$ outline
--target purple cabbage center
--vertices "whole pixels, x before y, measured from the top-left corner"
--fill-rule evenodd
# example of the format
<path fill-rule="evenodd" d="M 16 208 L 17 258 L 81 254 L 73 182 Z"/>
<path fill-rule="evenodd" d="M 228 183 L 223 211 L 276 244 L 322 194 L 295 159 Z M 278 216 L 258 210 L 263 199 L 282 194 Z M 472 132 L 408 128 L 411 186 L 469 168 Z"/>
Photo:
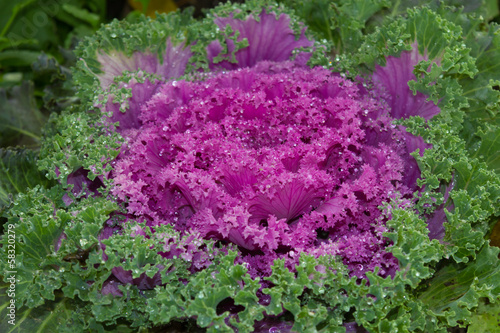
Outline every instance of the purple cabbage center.
<path fill-rule="evenodd" d="M 387 231 L 379 207 L 394 197 L 409 201 L 416 188 L 415 177 L 419 172 L 407 146 L 408 134 L 401 128 L 392 124 L 389 107 L 382 99 L 374 99 L 370 93 L 353 83 L 323 68 L 305 68 L 291 62 L 279 63 L 264 61 L 253 67 L 207 75 L 203 81 L 170 81 L 158 87 L 155 94 L 142 106 L 139 118 L 141 127 L 126 131 L 128 146 L 118 157 L 112 176 L 115 182 L 114 194 L 126 203 L 129 214 L 153 227 L 162 224 L 170 224 L 183 235 L 195 234 L 206 239 L 214 239 L 222 248 L 232 243 L 242 251 L 238 261 L 245 264 L 252 276 L 268 276 L 274 259 L 283 258 L 290 269 L 296 264 L 300 253 L 340 255 L 355 277 L 380 266 L 380 275 L 392 275 L 397 268 L 397 260 L 384 250 L 388 244 L 382 233 Z M 196 261 L 196 254 L 189 259 Z"/>

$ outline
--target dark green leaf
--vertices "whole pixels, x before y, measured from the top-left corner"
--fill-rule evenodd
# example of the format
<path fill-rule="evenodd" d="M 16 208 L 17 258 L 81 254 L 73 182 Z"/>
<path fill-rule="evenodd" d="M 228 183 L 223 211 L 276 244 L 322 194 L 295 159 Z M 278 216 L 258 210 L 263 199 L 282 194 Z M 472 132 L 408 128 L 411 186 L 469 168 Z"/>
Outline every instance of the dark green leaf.
<path fill-rule="evenodd" d="M 35 51 L 21 50 L 7 50 L 9 51 L 4 51 L 0 53 L 0 67 L 29 67 L 40 56 L 40 52 Z"/>
<path fill-rule="evenodd" d="M 2 31 L 0 32 L 0 36 L 5 36 L 7 31 L 8 31 L 15 20 L 18 16 L 20 16 L 23 10 L 35 2 L 35 0 L 23 0 L 18 2 L 10 1 L 6 1 L 1 3 L 0 8 L 2 15 L 0 15 L 0 27 L 2 27 Z"/>
<path fill-rule="evenodd" d="M 73 84 L 70 70 L 66 67 L 59 63 L 53 58 L 51 58 L 44 54 L 42 54 L 32 66 L 33 70 L 33 76 L 38 85 L 43 86 L 43 106 L 44 106 L 43 110 L 47 110 L 47 112 L 59 112 L 72 105 L 79 103 L 79 99 L 76 96 L 76 90 Z M 73 59 L 68 59 L 69 64 L 74 63 L 74 56 Z"/>
<path fill-rule="evenodd" d="M 18 308 L 13 311 L 15 316 L 8 317 L 12 310 L 8 308 L 12 299 L 9 295 L 9 284 L 3 284 L 0 288 L 0 315 L 2 319 L 0 322 L 0 331 L 3 333 L 20 333 L 31 332 L 35 333 L 54 332 L 66 332 L 70 331 L 70 326 L 73 331 L 80 331 L 84 329 L 72 320 L 74 313 L 80 305 L 79 302 L 59 296 L 53 301 L 47 301 L 42 305 L 33 309 L 25 307 Z"/>
<path fill-rule="evenodd" d="M 100 18 L 98 14 L 92 13 L 85 9 L 71 4 L 62 4 L 62 9 L 67 13 L 71 15 L 75 18 L 77 19 L 85 22 L 95 29 L 98 28 L 100 22 Z M 75 20 L 72 20 L 74 21 L 70 24 L 75 24 Z"/>
<path fill-rule="evenodd" d="M 359 47 L 368 20 L 376 13 L 382 9 L 390 6 L 390 1 L 386 0 L 367 0 L 340 1 L 318 0 L 311 1 L 295 0 L 283 0 L 282 2 L 294 9 L 297 15 L 316 33 L 318 37 L 329 41 L 335 45 L 335 52 L 340 53 L 356 51 Z"/>
<path fill-rule="evenodd" d="M 459 82 L 463 85 L 464 94 L 469 100 L 470 106 L 466 111 L 467 116 L 465 120 L 464 129 L 461 134 L 467 141 L 468 147 L 472 154 L 476 154 L 477 149 L 481 149 L 482 153 L 477 154 L 483 156 L 483 160 L 491 162 L 498 157 L 498 152 L 487 148 L 497 132 L 500 125 L 500 119 L 498 111 L 500 107 L 500 66 L 498 66 L 500 59 L 500 27 L 496 24 L 491 23 L 479 31 L 471 31 L 467 36 L 466 43 L 471 49 L 471 55 L 477 58 L 476 65 L 478 69 L 478 73 L 472 78 L 464 78 Z M 482 144 L 480 138 L 486 139 L 486 146 L 479 148 Z M 476 26 L 481 22 L 475 22 Z M 487 127 L 483 126 L 488 123 Z M 496 165 L 492 166 L 496 169 Z"/>
<path fill-rule="evenodd" d="M 479 129 L 476 135 L 481 138 L 480 144 L 474 156 L 479 158 L 480 160 L 485 161 L 488 166 L 498 174 L 500 174 L 500 126 L 496 126 L 485 123 L 484 125 L 484 129 Z"/>
<path fill-rule="evenodd" d="M 10 203 L 12 197 L 18 193 L 24 193 L 27 188 L 31 188 L 40 185 L 47 187 L 53 184 L 53 182 L 48 180 L 37 168 L 37 156 L 32 150 L 23 149 L 11 150 L 0 148 L 0 179 L 2 180 L 0 183 L 0 208 Z"/>
<path fill-rule="evenodd" d="M 30 82 L 24 82 L 19 86 L 13 87 L 9 92 L 4 89 L 0 89 L 0 146 L 17 145 L 27 145 L 34 146 L 38 145 L 40 140 L 41 130 L 45 122 L 45 118 L 39 110 L 35 102 L 33 84 Z"/>
<path fill-rule="evenodd" d="M 480 297 L 486 297 L 492 302 L 496 302 L 500 301 L 500 263 L 498 256 L 500 249 L 485 245 L 477 255 L 476 260 L 467 264 L 461 264 L 451 263 L 440 269 L 431 280 L 428 281 L 429 288 L 418 297 L 425 303 L 433 313 L 447 321 L 450 326 L 455 326 L 460 323 L 469 323 L 471 319 L 471 310 L 478 306 L 478 301 Z"/>

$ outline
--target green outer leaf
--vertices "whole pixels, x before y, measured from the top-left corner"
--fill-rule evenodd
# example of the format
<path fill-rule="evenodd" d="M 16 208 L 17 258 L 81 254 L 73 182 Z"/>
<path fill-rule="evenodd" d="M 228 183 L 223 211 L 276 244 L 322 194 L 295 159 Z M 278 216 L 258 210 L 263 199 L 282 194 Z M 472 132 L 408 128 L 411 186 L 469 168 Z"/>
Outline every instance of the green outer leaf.
<path fill-rule="evenodd" d="M 0 114 L 0 145 L 2 146 L 27 144 L 25 145 L 33 145 L 39 143 L 42 127 L 45 121 L 45 118 L 38 108 L 34 96 L 34 90 L 33 83 L 25 81 L 19 86 L 14 87 L 9 91 L 0 88 L 0 104 L 3 108 Z"/>
<path fill-rule="evenodd" d="M 329 256 L 321 257 L 317 259 L 309 255 L 301 254 L 297 268 L 297 274 L 292 273 L 284 265 L 284 260 L 275 260 L 272 269 L 272 275 L 264 279 L 272 283 L 273 287 L 263 289 L 264 293 L 271 296 L 271 301 L 266 307 L 266 313 L 272 315 L 280 315 L 285 308 L 294 315 L 293 331 L 303 332 L 308 331 L 314 332 L 317 328 L 324 332 L 345 332 L 342 322 L 343 313 L 349 310 L 350 306 L 348 302 L 355 292 L 359 297 L 358 290 L 352 287 L 356 285 L 355 278 L 349 279 L 346 268 L 340 262 Z"/>
<path fill-rule="evenodd" d="M 13 2 L 4 2 L 2 6 L 2 12 L 10 14 L 10 9 L 9 11 L 8 7 L 12 7 L 11 12 L 12 10 L 12 14 L 8 16 L 8 19 L 5 23 L 2 15 L 2 19 L 0 22 L 5 24 L 0 24 L 3 28 L 1 32 L 0 31 L 0 36 L 4 37 L 7 31 L 8 31 L 12 24 L 15 20 L 17 15 L 22 12 L 25 8 L 29 6 L 36 1 L 34 0 L 26 0 L 16 4 Z"/>
<path fill-rule="evenodd" d="M 85 9 L 77 7 L 77 6 L 66 3 L 62 5 L 62 9 L 69 14 L 73 16 L 73 17 L 83 21 L 89 24 L 95 29 L 97 29 L 101 19 L 98 14 L 92 13 Z M 74 21 L 69 24 L 73 24 Z"/>
<path fill-rule="evenodd" d="M 136 224 L 128 222 L 120 235 L 115 235 L 104 241 L 109 258 L 103 265 L 110 269 L 119 266 L 132 271 L 133 277 L 138 277 L 144 273 L 151 277 L 161 268 L 162 279 L 165 285 L 159 286 L 153 291 L 138 294 L 135 286 L 122 287 L 127 300 L 137 298 L 134 304 L 124 303 L 113 297 L 104 302 L 97 300 L 92 310 L 96 319 L 114 323 L 128 310 L 138 314 L 132 326 L 157 325 L 168 324 L 172 319 L 195 318 L 200 326 L 209 328 L 209 332 L 230 331 L 224 320 L 229 313 L 217 314 L 217 307 L 221 301 L 231 297 L 236 304 L 244 306 L 245 310 L 238 313 L 238 320 L 231 324 L 243 331 L 249 331 L 256 318 L 262 318 L 263 307 L 258 304 L 258 299 L 255 295 L 260 286 L 259 282 L 251 279 L 243 266 L 233 264 L 237 252 L 222 253 L 213 248 L 213 241 L 200 241 L 198 246 L 206 248 L 208 255 L 213 256 L 213 264 L 201 271 L 193 274 L 188 271 L 191 262 L 175 257 L 167 260 L 157 253 L 164 250 L 165 242 L 171 239 L 178 239 L 177 247 L 192 246 L 192 243 L 187 243 L 171 225 L 156 226 L 154 233 L 143 224 L 138 224 L 145 231 L 147 238 L 140 236 L 132 237 L 128 236 L 136 229 Z M 121 258 L 131 258 L 124 262 Z M 187 285 L 180 281 L 188 280 Z"/>
<path fill-rule="evenodd" d="M 58 179 L 64 187 L 68 186 L 67 181 L 67 177 L 73 172 L 82 167 L 89 170 L 88 178 L 93 181 L 97 176 L 102 175 L 111 170 L 111 164 L 108 163 L 117 156 L 121 147 L 121 137 L 116 133 L 110 131 L 109 126 L 99 125 L 92 126 L 92 124 L 99 123 L 100 114 L 80 113 L 65 112 L 60 115 L 52 118 L 55 130 L 52 134 L 51 140 L 45 140 L 40 152 L 39 168 L 47 171 L 47 177 L 51 179 Z M 109 181 L 104 177 L 104 185 L 109 185 Z M 109 190 L 108 186 L 105 190 Z"/>
<path fill-rule="evenodd" d="M 103 198 L 95 198 L 83 199 L 69 210 L 62 200 L 65 193 L 59 185 L 50 189 L 45 189 L 38 186 L 24 194 L 20 194 L 6 215 L 8 221 L 4 226 L 5 232 L 1 239 L 3 254 L 0 259 L 0 271 L 16 271 L 16 305 L 19 307 L 25 304 L 29 307 L 41 306 L 45 300 L 54 300 L 55 292 L 61 288 L 66 296 L 72 298 L 77 294 L 81 300 L 87 300 L 101 288 L 102 284 L 109 276 L 110 272 L 101 267 L 96 266 L 93 270 L 87 267 L 101 262 L 101 255 L 97 253 L 97 237 L 105 221 L 109 219 L 109 214 L 117 209 L 116 204 L 107 201 Z M 11 240 L 15 235 L 15 265 L 8 261 L 7 251 L 12 248 L 6 244 L 12 244 Z M 75 254 L 79 254 L 83 250 L 88 251 L 88 259 L 75 259 Z M 58 252 L 54 251 L 59 246 Z"/>
<path fill-rule="evenodd" d="M 490 303 L 486 304 L 481 302 L 478 307 L 473 316 L 471 320 L 471 323 L 468 327 L 468 333 L 494 333 L 498 331 L 500 324 L 500 304 L 499 302 L 492 304 Z"/>
<path fill-rule="evenodd" d="M 471 55 L 477 58 L 476 65 L 479 71 L 477 76 L 473 80 L 465 78 L 461 82 L 464 87 L 464 94 L 474 102 L 471 106 L 469 112 L 473 114 L 481 112 L 481 108 L 486 108 L 486 111 L 493 112 L 495 109 L 497 114 L 499 105 L 498 98 L 500 92 L 491 90 L 491 79 L 497 86 L 498 84 L 500 69 L 497 61 L 500 57 L 500 33 L 499 35 L 500 26 L 492 23 L 486 27 L 487 31 L 471 32 L 467 37 L 466 42 L 472 50 Z M 483 117 L 487 117 L 485 112 Z M 492 118 L 496 119 L 498 116 Z"/>
<path fill-rule="evenodd" d="M 59 63 L 52 57 L 42 54 L 32 66 L 34 79 L 44 85 L 43 94 L 43 101 L 44 109 L 52 113 L 60 112 L 70 106 L 80 102 L 76 96 L 76 89 L 73 84 L 71 72 L 68 67 L 76 62 L 73 53 L 69 54 L 69 51 L 60 51 L 65 57 L 65 63 Z M 46 129 L 46 135 L 50 129 Z"/>
<path fill-rule="evenodd" d="M 498 152 L 490 145 L 494 144 L 500 130 L 500 119 L 499 115 L 500 105 L 500 80 L 500 69 L 498 65 L 500 58 L 500 27 L 494 23 L 486 25 L 478 18 L 471 18 L 465 22 L 461 22 L 464 27 L 465 42 L 471 49 L 471 55 L 477 58 L 476 65 L 478 69 L 477 75 L 472 78 L 460 78 L 460 83 L 463 87 L 464 95 L 469 99 L 470 107 L 466 109 L 466 117 L 461 135 L 466 141 L 470 153 L 484 161 L 494 170 L 498 173 Z"/>
<path fill-rule="evenodd" d="M 0 148 L 0 178 L 2 181 L 0 184 L 0 209 L 10 203 L 14 195 L 25 192 L 27 188 L 32 188 L 37 185 L 41 185 L 47 187 L 54 184 L 45 177 L 38 169 L 36 164 L 37 156 L 33 151 L 25 149 L 9 150 Z"/>
<path fill-rule="evenodd" d="M 333 2 L 334 9 L 337 14 L 333 19 L 334 25 L 338 28 L 342 45 L 340 49 L 344 52 L 351 52 L 357 50 L 363 38 L 363 30 L 365 27 L 366 23 L 371 16 L 383 8 L 391 6 L 388 0 L 356 0 L 352 1 L 341 1 L 338 6 Z"/>
<path fill-rule="evenodd" d="M 464 13 L 483 15 L 489 20 L 498 14 L 498 5 L 495 0 L 449 0 L 444 3 L 451 8 L 463 8 Z M 391 16 L 404 14 L 406 10 L 413 7 L 425 5 L 434 10 L 438 10 L 444 1 L 428 0 L 392 0 L 393 5 L 391 8 Z"/>
<path fill-rule="evenodd" d="M 8 322 L 12 319 L 6 315 L 11 311 L 7 307 L 9 306 L 11 298 L 6 293 L 9 285 L 3 284 L 0 288 L 0 317 L 3 319 L 0 322 L 0 331 L 4 333 L 20 333 L 31 332 L 36 333 L 69 331 L 68 328 L 71 322 L 72 332 L 83 330 L 83 327 L 74 326 L 76 323 L 72 319 L 79 304 L 73 300 L 61 297 L 57 297 L 54 301 L 48 301 L 41 306 L 33 309 L 25 307 L 15 310 L 15 316 L 14 325 Z"/>
<path fill-rule="evenodd" d="M 341 1 L 319 0 L 310 1 L 296 0 L 281 0 L 281 2 L 294 9 L 296 13 L 315 33 L 318 38 L 327 40 L 335 46 L 335 53 L 353 52 L 357 50 L 363 38 L 367 22 L 373 15 L 382 9 L 390 6 L 390 1 L 386 0 L 365 0 Z"/>
<path fill-rule="evenodd" d="M 415 288 L 421 280 L 432 276 L 433 270 L 429 267 L 429 263 L 438 262 L 442 256 L 443 246 L 436 240 L 430 240 L 428 236 L 427 224 L 414 213 L 409 210 L 405 210 L 396 208 L 389 211 L 393 218 L 386 224 L 395 231 L 387 232 L 387 237 L 395 243 L 387 249 L 399 260 L 400 269 L 397 274 L 405 283 Z"/>
<path fill-rule="evenodd" d="M 429 6 L 434 11 L 439 11 L 442 2 L 433 0 L 415 0 L 365 1 L 361 0 L 345 1 L 315 0 L 311 1 L 297 0 L 280 0 L 280 2 L 294 9 L 296 14 L 307 24 L 308 28 L 313 30 L 317 38 L 327 40 L 335 45 L 335 53 L 345 53 L 356 52 L 365 34 L 372 32 L 392 18 L 406 14 L 408 9 L 425 5 Z M 482 0 L 454 0 L 445 2 L 449 8 L 445 11 L 456 11 L 456 9 L 464 6 L 464 13 L 475 13 L 485 16 L 490 19 L 498 14 L 498 4 L 493 0 L 486 1 Z M 421 23 L 426 24 L 424 19 Z M 403 34 L 398 37 L 403 38 Z"/>
<path fill-rule="evenodd" d="M 482 297 L 486 297 L 492 302 L 496 302 L 500 301 L 500 286 L 498 282 L 500 279 L 500 261 L 498 257 L 500 249 L 486 244 L 477 255 L 476 260 L 467 264 L 468 265 L 452 263 L 448 264 L 439 270 L 427 283 L 429 287 L 418 298 L 428 306 L 430 311 L 439 317 L 445 319 L 451 327 L 458 325 L 462 326 L 471 321 L 471 310 L 478 306 L 478 300 Z"/>
<path fill-rule="evenodd" d="M 8 50 L 0 53 L 0 67 L 4 67 L 13 66 L 20 67 L 24 66 L 28 67 L 32 65 L 41 54 L 41 53 L 37 51 L 17 50 Z"/>
<path fill-rule="evenodd" d="M 499 151 L 500 143 L 500 126 L 495 126 L 487 123 L 483 125 L 483 129 L 479 129 L 476 134 L 481 139 L 479 147 L 473 156 L 478 158 L 486 163 L 490 169 L 495 171 L 498 174 L 500 174 L 500 155 Z"/>
<path fill-rule="evenodd" d="M 308 1 L 296 0 L 280 0 L 279 2 L 284 4 L 294 10 L 296 15 L 307 25 L 308 29 L 313 31 L 315 33 L 318 40 L 323 39 L 333 42 L 334 40 L 334 26 L 331 20 L 335 15 L 335 11 L 333 10 L 332 1 L 328 0 L 312 0 Z"/>
<path fill-rule="evenodd" d="M 57 206 L 57 202 L 61 200 L 62 192 L 55 190 L 48 192 L 38 187 L 25 194 L 20 194 L 8 213 L 11 217 L 4 226 L 5 231 L 1 240 L 3 244 L 3 255 L 0 259 L 0 266 L 2 270 L 17 271 L 16 296 L 16 305 L 19 307 L 26 303 L 31 307 L 43 304 L 45 298 L 52 300 L 54 299 L 53 291 L 61 287 L 61 280 L 50 266 L 45 263 L 47 256 L 52 254 L 56 240 L 60 236 L 62 229 L 62 224 L 66 222 L 67 216 L 54 215 L 54 211 Z M 15 249 L 16 253 L 15 266 L 7 262 L 7 245 L 12 237 L 15 237 Z M 58 200 L 57 195 L 61 196 Z"/>
<path fill-rule="evenodd" d="M 489 21 L 494 18 L 498 16 L 500 13 L 500 3 L 499 5 L 498 1 L 492 0 L 486 0 L 484 1 L 485 3 L 484 10 L 487 16 L 486 18 L 488 22 Z"/>

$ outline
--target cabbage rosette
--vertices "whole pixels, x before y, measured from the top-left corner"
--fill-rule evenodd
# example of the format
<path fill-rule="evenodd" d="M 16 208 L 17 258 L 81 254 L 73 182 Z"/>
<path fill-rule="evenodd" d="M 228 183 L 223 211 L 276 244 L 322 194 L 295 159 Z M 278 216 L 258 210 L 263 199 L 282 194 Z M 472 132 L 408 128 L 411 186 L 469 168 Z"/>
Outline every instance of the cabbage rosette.
<path fill-rule="evenodd" d="M 47 194 L 34 193 L 22 199 L 53 203 L 46 242 L 52 246 L 46 264 L 54 272 L 45 277 L 53 286 L 41 292 L 49 295 L 58 289 L 86 304 L 74 321 L 91 330 L 120 325 L 123 318 L 133 327 L 160 327 L 187 330 L 197 326 L 212 332 L 353 332 L 357 330 L 443 332 L 449 327 L 465 325 L 480 298 L 496 302 L 500 288 L 485 264 L 498 265 L 497 250 L 484 240 L 497 198 L 490 194 L 485 202 L 477 202 L 481 189 L 472 189 L 477 178 L 470 171 L 485 162 L 462 154 L 466 143 L 457 135 L 474 124 L 463 109 L 483 102 L 461 93 L 479 72 L 457 26 L 428 8 L 409 10 L 406 17 L 394 18 L 367 36 L 353 34 L 359 49 L 353 51 L 341 28 L 334 48 L 317 29 L 307 27 L 308 17 L 298 18 L 292 10 L 267 1 L 253 1 L 240 5 L 221 5 L 197 22 L 188 12 L 111 22 L 79 46 L 75 77 L 82 103 L 52 121 L 51 140 L 42 151 L 41 168 L 60 183 Z M 455 291 L 448 295 L 441 289 L 453 276 L 465 277 Z M 481 177 L 489 190 L 498 185 L 498 175 L 484 170 Z M 36 300 L 25 298 L 28 306 L 40 305 Z M 307 11 L 292 1 L 299 15 Z M 459 266 L 474 259 L 474 266 Z"/>

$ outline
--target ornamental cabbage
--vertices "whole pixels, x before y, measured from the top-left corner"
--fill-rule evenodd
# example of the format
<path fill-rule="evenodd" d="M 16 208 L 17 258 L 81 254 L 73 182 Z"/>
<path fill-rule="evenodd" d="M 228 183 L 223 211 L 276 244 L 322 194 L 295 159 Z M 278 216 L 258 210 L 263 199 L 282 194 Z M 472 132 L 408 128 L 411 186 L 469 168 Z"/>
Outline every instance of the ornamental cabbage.
<path fill-rule="evenodd" d="M 313 332 L 396 331 L 445 332 L 448 327 L 468 325 L 478 304 L 498 303 L 500 290 L 497 249 L 485 239 L 498 212 L 500 182 L 494 150 L 496 125 L 481 127 L 486 114 L 497 120 L 498 103 L 494 80 L 483 86 L 493 68 L 470 50 L 474 42 L 461 32 L 461 20 L 473 18 L 451 6 L 410 8 L 405 16 L 367 21 L 386 6 L 383 1 L 371 1 L 361 12 L 349 7 L 362 4 L 358 0 L 322 8 L 339 25 L 326 35 L 311 22 L 310 7 L 302 2 L 286 1 L 292 9 L 267 1 L 252 1 L 239 5 L 222 5 L 195 21 L 189 11 L 110 23 L 78 47 L 79 62 L 74 74 L 81 102 L 56 117 L 48 128 L 38 167 L 59 183 L 51 188 L 37 187 L 19 197 L 8 214 L 8 225 L 16 225 L 22 238 L 16 245 L 26 251 L 19 292 L 22 305 L 33 308 L 60 295 L 80 311 L 58 327 L 63 330 L 75 323 L 83 331 L 145 327 L 186 330 L 199 326 L 211 332 Z M 497 27 L 491 24 L 490 40 L 492 52 L 499 53 Z M 355 30 L 356 24 L 373 28 L 370 33 Z M 33 250 L 37 245 L 45 249 L 40 255 Z M 35 240 L 31 232 L 45 235 Z M 327 2 L 312 1 L 321 7 Z"/>
<path fill-rule="evenodd" d="M 272 260 L 283 258 L 287 267 L 294 268 L 301 253 L 339 255 L 354 276 L 364 277 L 364 272 L 379 267 L 381 276 L 393 275 L 397 267 L 396 259 L 384 250 L 389 240 L 382 235 L 387 229 L 379 207 L 394 197 L 409 205 L 420 173 L 410 152 L 427 147 L 422 140 L 391 123 L 397 118 L 419 115 L 429 118 L 439 112 L 439 108 L 426 100 L 424 94 L 413 95 L 408 87 L 395 87 L 400 76 L 408 80 L 415 77 L 407 69 L 418 62 L 419 56 L 407 50 L 399 58 L 391 57 L 386 67 L 377 68 L 374 74 L 375 89 L 367 89 L 321 67 L 310 68 L 299 60 L 290 61 L 293 49 L 312 45 L 303 34 L 296 41 L 287 16 L 263 11 L 255 17 L 251 15 L 244 20 L 218 18 L 214 22 L 221 28 L 239 30 L 239 40 L 246 38 L 250 46 L 235 53 L 236 63 L 225 61 L 214 63 L 213 58 L 221 49 L 220 44 L 212 42 L 207 48 L 210 72 L 194 81 L 169 79 L 169 73 L 159 70 L 168 81 L 142 84 L 138 82 L 128 83 L 134 95 L 149 96 L 120 113 L 119 105 L 110 99 L 105 106 L 112 122 L 118 122 L 117 130 L 126 140 L 126 146 L 114 161 L 110 178 L 115 181 L 111 194 L 126 204 L 127 214 L 148 226 L 171 225 L 182 235 L 194 234 L 204 239 L 214 239 L 221 248 L 228 243 L 236 245 L 241 253 L 235 262 L 244 264 L 252 278 L 270 276 Z M 192 261 L 192 270 L 204 267 L 198 260 L 205 257 L 195 252 L 183 254 L 182 258 Z M 113 274 L 123 283 L 132 283 L 131 274 L 116 268 Z M 177 55 L 175 66 L 177 70 L 188 63 L 179 59 L 190 56 L 188 49 Z M 156 67 L 135 54 L 138 69 Z M 268 45 L 263 52 L 252 47 L 258 43 Z M 277 31 L 272 37 L 263 38 L 266 30 Z M 169 258 L 176 251 L 169 250 L 161 254 Z M 168 68 L 170 59 L 166 57 L 163 67 Z M 150 287 L 139 279 L 135 283 Z M 101 75 L 100 84 L 107 84 Z"/>

